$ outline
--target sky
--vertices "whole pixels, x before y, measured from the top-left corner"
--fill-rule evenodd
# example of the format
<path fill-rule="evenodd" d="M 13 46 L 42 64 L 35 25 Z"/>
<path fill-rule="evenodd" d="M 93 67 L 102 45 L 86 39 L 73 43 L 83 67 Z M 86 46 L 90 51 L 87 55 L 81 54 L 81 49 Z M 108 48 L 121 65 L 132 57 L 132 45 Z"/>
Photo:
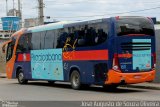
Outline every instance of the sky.
<path fill-rule="evenodd" d="M 45 21 L 51 21 L 55 20 L 62 21 L 72 21 L 85 20 L 102 18 L 114 16 L 142 16 L 153 17 L 157 17 L 158 20 L 160 20 L 160 0 L 44 0 L 44 11 Z M 22 4 L 22 11 L 23 19 L 30 18 L 34 18 L 38 17 L 38 0 L 21 0 Z M 6 16 L 6 0 L 0 0 L 0 17 L 2 17 Z M 8 8 L 11 9 L 13 8 L 13 0 L 9 0 L 8 1 Z M 15 2 L 15 6 L 17 9 L 17 0 L 14 0 Z M 52 17 L 49 19 L 45 18 L 48 16 Z"/>

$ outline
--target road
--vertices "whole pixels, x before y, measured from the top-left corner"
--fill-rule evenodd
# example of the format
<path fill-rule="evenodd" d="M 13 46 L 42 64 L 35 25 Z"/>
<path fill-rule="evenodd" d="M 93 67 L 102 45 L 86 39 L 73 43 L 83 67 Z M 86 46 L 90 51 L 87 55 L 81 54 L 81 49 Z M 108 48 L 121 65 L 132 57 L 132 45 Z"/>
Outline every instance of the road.
<path fill-rule="evenodd" d="M 119 87 L 116 91 L 112 92 L 107 91 L 100 87 L 91 87 L 87 89 L 83 90 L 73 90 L 70 85 L 66 83 L 65 84 L 59 83 L 54 84 L 56 85 L 50 85 L 46 82 L 29 82 L 29 84 L 25 85 L 19 85 L 17 82 L 17 80 L 12 80 L 4 79 L 0 78 L 0 98 L 1 100 L 18 101 L 94 101 L 108 101 L 106 100 L 113 101 L 136 101 L 147 100 L 151 101 L 160 100 L 160 92 L 159 90 L 143 89 L 123 87 Z"/>

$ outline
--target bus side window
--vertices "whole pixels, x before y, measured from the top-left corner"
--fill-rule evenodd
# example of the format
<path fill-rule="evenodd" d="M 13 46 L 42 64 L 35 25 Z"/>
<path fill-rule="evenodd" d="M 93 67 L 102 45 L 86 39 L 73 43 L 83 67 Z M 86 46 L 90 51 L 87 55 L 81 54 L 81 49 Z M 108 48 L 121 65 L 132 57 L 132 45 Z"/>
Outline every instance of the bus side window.
<path fill-rule="evenodd" d="M 54 36 L 54 31 L 53 30 L 51 31 L 47 31 L 44 39 L 44 45 L 45 43 L 44 48 L 45 49 L 53 49 L 54 47 L 54 40 L 55 34 Z"/>
<path fill-rule="evenodd" d="M 79 30 L 77 31 L 78 33 L 78 41 L 79 41 L 77 46 L 80 47 L 89 46 L 93 46 L 98 45 L 106 41 L 108 36 L 108 25 L 105 23 L 97 23 L 95 24 L 90 24 L 81 26 L 81 28 L 79 25 Z"/>
<path fill-rule="evenodd" d="M 31 42 L 33 50 L 40 50 L 41 48 L 41 33 L 40 32 L 36 33 L 38 32 L 34 33 L 32 33 L 32 38 Z"/>
<path fill-rule="evenodd" d="M 58 29 L 57 32 L 57 43 L 56 48 L 63 48 L 65 44 L 68 34 L 67 32 L 64 32 L 64 29 Z"/>
<path fill-rule="evenodd" d="M 27 43 L 29 52 L 32 48 L 32 42 L 31 44 L 32 35 L 33 34 L 29 33 L 25 35 L 27 36 Z"/>
<path fill-rule="evenodd" d="M 78 35 L 78 31 L 75 27 L 72 27 L 68 28 L 68 35 L 67 36 L 68 40 L 68 44 L 70 44 L 73 48 L 73 44 L 74 46 L 77 38 L 78 40 L 79 33 Z"/>
<path fill-rule="evenodd" d="M 44 31 L 40 33 L 40 45 L 41 49 L 45 49 L 45 37 L 47 33 L 47 31 Z"/>
<path fill-rule="evenodd" d="M 28 48 L 27 40 L 27 36 L 26 35 L 22 35 L 19 39 L 17 47 L 16 52 L 27 52 Z"/>
<path fill-rule="evenodd" d="M 99 44 L 104 42 L 107 38 L 107 33 L 104 32 L 103 29 L 98 29 L 98 31 L 96 43 Z"/>

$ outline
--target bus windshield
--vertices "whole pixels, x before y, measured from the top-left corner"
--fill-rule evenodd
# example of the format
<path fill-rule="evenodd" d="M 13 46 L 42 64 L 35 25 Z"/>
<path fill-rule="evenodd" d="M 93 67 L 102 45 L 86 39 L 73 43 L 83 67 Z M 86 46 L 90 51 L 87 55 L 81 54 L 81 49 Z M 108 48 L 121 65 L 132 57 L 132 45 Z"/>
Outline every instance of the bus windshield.
<path fill-rule="evenodd" d="M 154 36 L 154 27 L 152 22 L 151 19 L 147 18 L 139 17 L 121 17 L 123 18 L 118 18 L 117 21 L 117 27 L 116 25 L 117 32 L 117 36 L 122 36 L 132 34 L 139 34 L 143 35 L 141 34 L 152 36 Z"/>

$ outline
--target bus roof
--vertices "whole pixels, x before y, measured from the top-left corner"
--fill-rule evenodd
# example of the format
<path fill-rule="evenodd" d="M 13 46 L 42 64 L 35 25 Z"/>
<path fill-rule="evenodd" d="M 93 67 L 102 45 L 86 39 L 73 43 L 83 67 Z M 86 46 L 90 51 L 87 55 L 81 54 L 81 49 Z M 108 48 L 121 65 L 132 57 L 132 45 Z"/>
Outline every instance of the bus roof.
<path fill-rule="evenodd" d="M 106 19 L 95 19 L 97 20 L 92 20 L 86 21 L 88 20 L 84 21 L 64 21 L 56 23 L 55 23 L 44 25 L 34 27 L 28 28 L 26 33 L 35 32 L 39 32 L 49 30 L 59 29 L 67 27 L 72 27 L 77 25 L 81 25 L 95 23 L 101 22 L 105 20 Z"/>
<path fill-rule="evenodd" d="M 27 32 L 38 32 L 48 30 L 59 29 L 64 27 L 64 24 L 70 23 L 71 22 L 64 21 L 62 22 L 55 23 L 44 25 L 34 27 L 28 28 Z"/>

